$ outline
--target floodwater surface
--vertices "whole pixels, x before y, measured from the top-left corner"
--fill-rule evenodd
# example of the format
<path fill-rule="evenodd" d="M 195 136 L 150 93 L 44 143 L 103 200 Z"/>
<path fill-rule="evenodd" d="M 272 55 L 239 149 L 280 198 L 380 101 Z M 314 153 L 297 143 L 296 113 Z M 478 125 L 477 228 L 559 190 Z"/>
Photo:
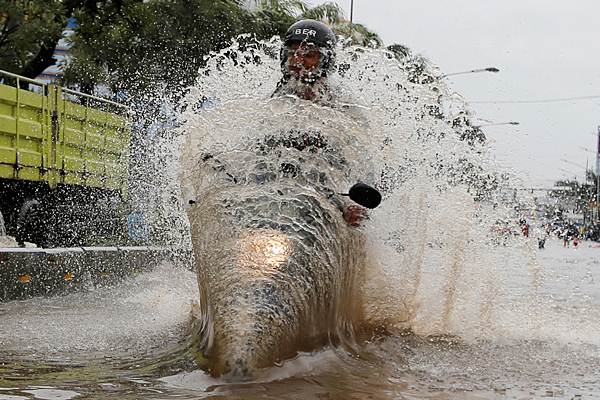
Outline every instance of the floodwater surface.
<path fill-rule="evenodd" d="M 577 249 L 565 248 L 557 241 L 549 241 L 546 249 L 537 251 L 541 278 L 534 290 L 543 302 L 538 305 L 540 314 L 528 316 L 536 319 L 529 328 L 523 327 L 512 337 L 484 337 L 463 339 L 459 336 L 420 336 L 406 331 L 384 334 L 363 345 L 357 355 L 330 348 L 302 354 L 278 367 L 265 370 L 253 381 L 236 384 L 209 377 L 197 368 L 189 347 L 188 322 L 191 301 L 197 297 L 194 274 L 166 264 L 124 286 L 48 299 L 33 299 L 2 304 L 0 308 L 0 399 L 142 398 L 157 399 L 175 398 L 182 399 L 212 398 L 241 399 L 534 399 L 542 398 L 593 399 L 600 397 L 600 355 L 598 321 L 600 306 L 598 255 L 600 248 L 585 242 Z M 515 277 L 513 295 L 522 298 L 517 282 L 524 277 Z M 492 314 L 502 315 L 506 310 L 493 310 Z"/>

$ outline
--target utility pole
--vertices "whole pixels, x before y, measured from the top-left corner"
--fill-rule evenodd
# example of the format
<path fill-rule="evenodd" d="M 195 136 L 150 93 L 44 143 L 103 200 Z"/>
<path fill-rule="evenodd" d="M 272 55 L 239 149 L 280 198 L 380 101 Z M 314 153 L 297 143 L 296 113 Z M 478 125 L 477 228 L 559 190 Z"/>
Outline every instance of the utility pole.
<path fill-rule="evenodd" d="M 587 227 L 587 223 L 588 219 L 585 217 L 587 217 L 590 201 L 589 194 L 589 190 L 587 190 L 587 186 L 589 178 L 591 175 L 589 171 L 589 161 L 587 157 L 586 158 L 586 167 L 584 179 L 584 187 L 586 191 L 587 203 L 587 204 L 583 209 L 583 224 L 584 228 Z M 594 216 L 593 209 L 589 219 L 591 223 L 592 220 L 593 221 Z"/>
<path fill-rule="evenodd" d="M 599 205 L 600 199 L 600 125 L 598 125 L 597 151 L 596 152 L 596 200 L 595 204 L 596 214 L 596 223 L 600 222 L 600 209 Z"/>
<path fill-rule="evenodd" d="M 350 23 L 353 23 L 353 0 L 351 0 L 350 9 Z"/>

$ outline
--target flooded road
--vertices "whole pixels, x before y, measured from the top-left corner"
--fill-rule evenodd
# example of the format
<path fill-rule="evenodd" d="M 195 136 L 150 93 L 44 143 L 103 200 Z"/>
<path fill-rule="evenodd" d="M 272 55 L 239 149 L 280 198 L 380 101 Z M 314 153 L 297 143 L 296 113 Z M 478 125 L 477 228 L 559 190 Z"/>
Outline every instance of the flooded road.
<path fill-rule="evenodd" d="M 294 173 L 307 189 L 288 200 L 342 193 L 359 180 L 382 190 L 385 199 L 359 230 L 366 257 L 353 265 L 365 279 L 336 300 L 360 299 L 365 323 L 385 327 L 367 342 L 360 342 L 353 351 L 341 346 L 321 348 L 256 372 L 251 381 L 233 383 L 207 376 L 200 367 L 199 340 L 192 330 L 191 310 L 200 297 L 197 274 L 179 265 L 162 265 L 121 285 L 50 298 L 0 303 L 0 400 L 93 398 L 98 399 L 429 399 L 434 400 L 485 399 L 600 399 L 600 249 L 585 241 L 576 250 L 549 239 L 545 249 L 538 250 L 536 237 L 497 233 L 500 221 L 515 221 L 514 208 L 499 197 L 504 178 L 488 158 L 485 140 L 465 122 L 464 104 L 439 81 L 413 75 L 417 60 L 402 60 L 385 51 L 340 47 L 336 60 L 345 67 L 330 78 L 340 101 L 333 109 L 287 99 L 285 104 L 270 100 L 277 74 L 280 69 L 277 41 L 215 53 L 187 96 L 188 113 L 182 116 L 182 129 L 197 140 L 186 145 L 188 185 L 182 184 L 185 205 L 227 186 L 244 193 L 266 187 L 265 182 L 286 183 Z M 179 199 L 176 167 L 177 143 L 168 135 L 154 146 L 165 151 L 164 179 L 160 204 L 146 204 L 147 208 L 169 211 Z M 312 138 L 328 138 L 330 147 L 293 149 L 282 144 L 274 153 L 265 150 L 271 134 L 280 137 L 312 128 Z M 207 229 L 204 221 L 188 226 L 179 218 L 160 218 L 159 226 L 169 238 L 172 229 L 219 240 L 236 221 Z M 233 258 L 227 248 L 201 245 L 195 256 L 218 258 L 210 291 L 225 281 L 218 275 Z M 323 265 L 348 266 L 331 260 L 340 235 L 318 236 L 309 259 L 324 258 Z M 306 206 L 277 211 L 303 228 L 314 226 Z M 285 246 L 269 246 L 277 256 L 273 265 L 282 263 Z M 194 175 L 199 160 L 208 161 L 211 172 Z M 233 196 L 211 206 L 233 204 L 244 196 Z M 316 313 L 327 297 L 313 296 Z M 260 293 L 265 310 L 271 305 L 264 291 Z M 227 314 L 221 321 L 236 323 L 241 320 Z M 248 234 L 250 248 L 263 249 Z M 238 298 L 234 289 L 223 302 Z M 300 267 L 290 278 L 306 275 Z M 255 214 L 235 205 L 230 210 Z M 275 190 L 260 195 L 285 196 Z M 295 225 L 283 220 L 276 228 Z M 262 323 L 261 332 L 268 332 L 269 324 Z M 246 327 L 253 327 L 251 318 L 245 318 Z M 247 290 L 240 298 L 252 299 Z M 256 207 L 271 203 L 260 200 Z"/>
<path fill-rule="evenodd" d="M 362 346 L 356 355 L 338 349 L 326 349 L 310 354 L 302 354 L 278 367 L 263 371 L 254 381 L 234 384 L 209 377 L 197 368 L 190 350 L 189 315 L 192 300 L 197 296 L 194 273 L 171 266 L 162 266 L 126 285 L 47 299 L 35 299 L 1 304 L 0 312 L 0 399 L 70 399 L 74 398 L 167 399 L 221 398 L 226 399 L 540 399 L 594 399 L 600 397 L 600 335 L 599 249 L 585 242 L 577 249 L 565 248 L 556 240 L 534 254 L 539 267 L 536 285 L 532 289 L 530 272 L 525 267 L 523 277 L 515 277 L 510 293 L 530 304 L 533 290 L 537 299 L 535 306 L 538 314 L 527 316 L 521 326 L 501 326 L 488 336 L 425 336 L 407 332 L 396 332 L 381 336 Z M 507 319 L 508 310 L 492 309 L 499 321 Z"/>

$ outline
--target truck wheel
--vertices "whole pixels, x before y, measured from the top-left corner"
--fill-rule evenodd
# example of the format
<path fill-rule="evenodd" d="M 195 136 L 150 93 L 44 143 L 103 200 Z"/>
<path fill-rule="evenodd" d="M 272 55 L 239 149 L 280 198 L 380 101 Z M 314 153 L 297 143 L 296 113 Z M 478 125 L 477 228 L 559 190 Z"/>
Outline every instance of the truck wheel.
<path fill-rule="evenodd" d="M 1 210 L 0 212 L 0 236 L 6 236 L 6 228 L 4 219 Z"/>
<path fill-rule="evenodd" d="M 16 228 L 15 237 L 19 245 L 24 245 L 24 242 L 29 242 L 34 243 L 39 246 L 43 246 L 44 232 L 44 223 L 42 217 L 42 205 L 37 199 L 31 198 L 25 200 L 19 209 L 16 215 Z"/>

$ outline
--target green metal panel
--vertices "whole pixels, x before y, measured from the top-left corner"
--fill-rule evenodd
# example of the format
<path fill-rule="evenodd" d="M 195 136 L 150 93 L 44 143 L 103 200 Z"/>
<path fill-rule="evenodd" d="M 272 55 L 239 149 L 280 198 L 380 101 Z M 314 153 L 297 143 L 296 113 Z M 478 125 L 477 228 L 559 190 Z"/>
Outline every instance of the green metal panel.
<path fill-rule="evenodd" d="M 57 109 L 62 130 L 60 143 L 64 174 L 62 179 L 64 183 L 110 188 L 125 191 L 127 180 L 127 154 L 129 142 L 129 133 L 126 119 L 117 115 L 70 102 L 63 97 L 59 102 Z"/>
<path fill-rule="evenodd" d="M 20 179 L 40 181 L 45 179 L 46 166 L 45 162 L 48 156 L 46 144 L 49 127 L 46 118 L 48 111 L 48 101 L 47 96 L 19 89 L 0 83 L 0 166 L 0 178 Z"/>
<path fill-rule="evenodd" d="M 127 190 L 128 156 L 130 137 L 129 124 L 126 117 L 101 110 L 99 106 L 118 105 L 92 96 L 65 90 L 58 86 L 40 84 L 41 93 L 36 93 L 0 83 L 0 178 L 30 180 L 47 182 L 51 188 L 59 183 L 89 186 L 118 190 L 125 194 Z M 85 102 L 92 100 L 97 106 L 88 106 L 71 101 L 66 97 L 73 94 Z"/>

